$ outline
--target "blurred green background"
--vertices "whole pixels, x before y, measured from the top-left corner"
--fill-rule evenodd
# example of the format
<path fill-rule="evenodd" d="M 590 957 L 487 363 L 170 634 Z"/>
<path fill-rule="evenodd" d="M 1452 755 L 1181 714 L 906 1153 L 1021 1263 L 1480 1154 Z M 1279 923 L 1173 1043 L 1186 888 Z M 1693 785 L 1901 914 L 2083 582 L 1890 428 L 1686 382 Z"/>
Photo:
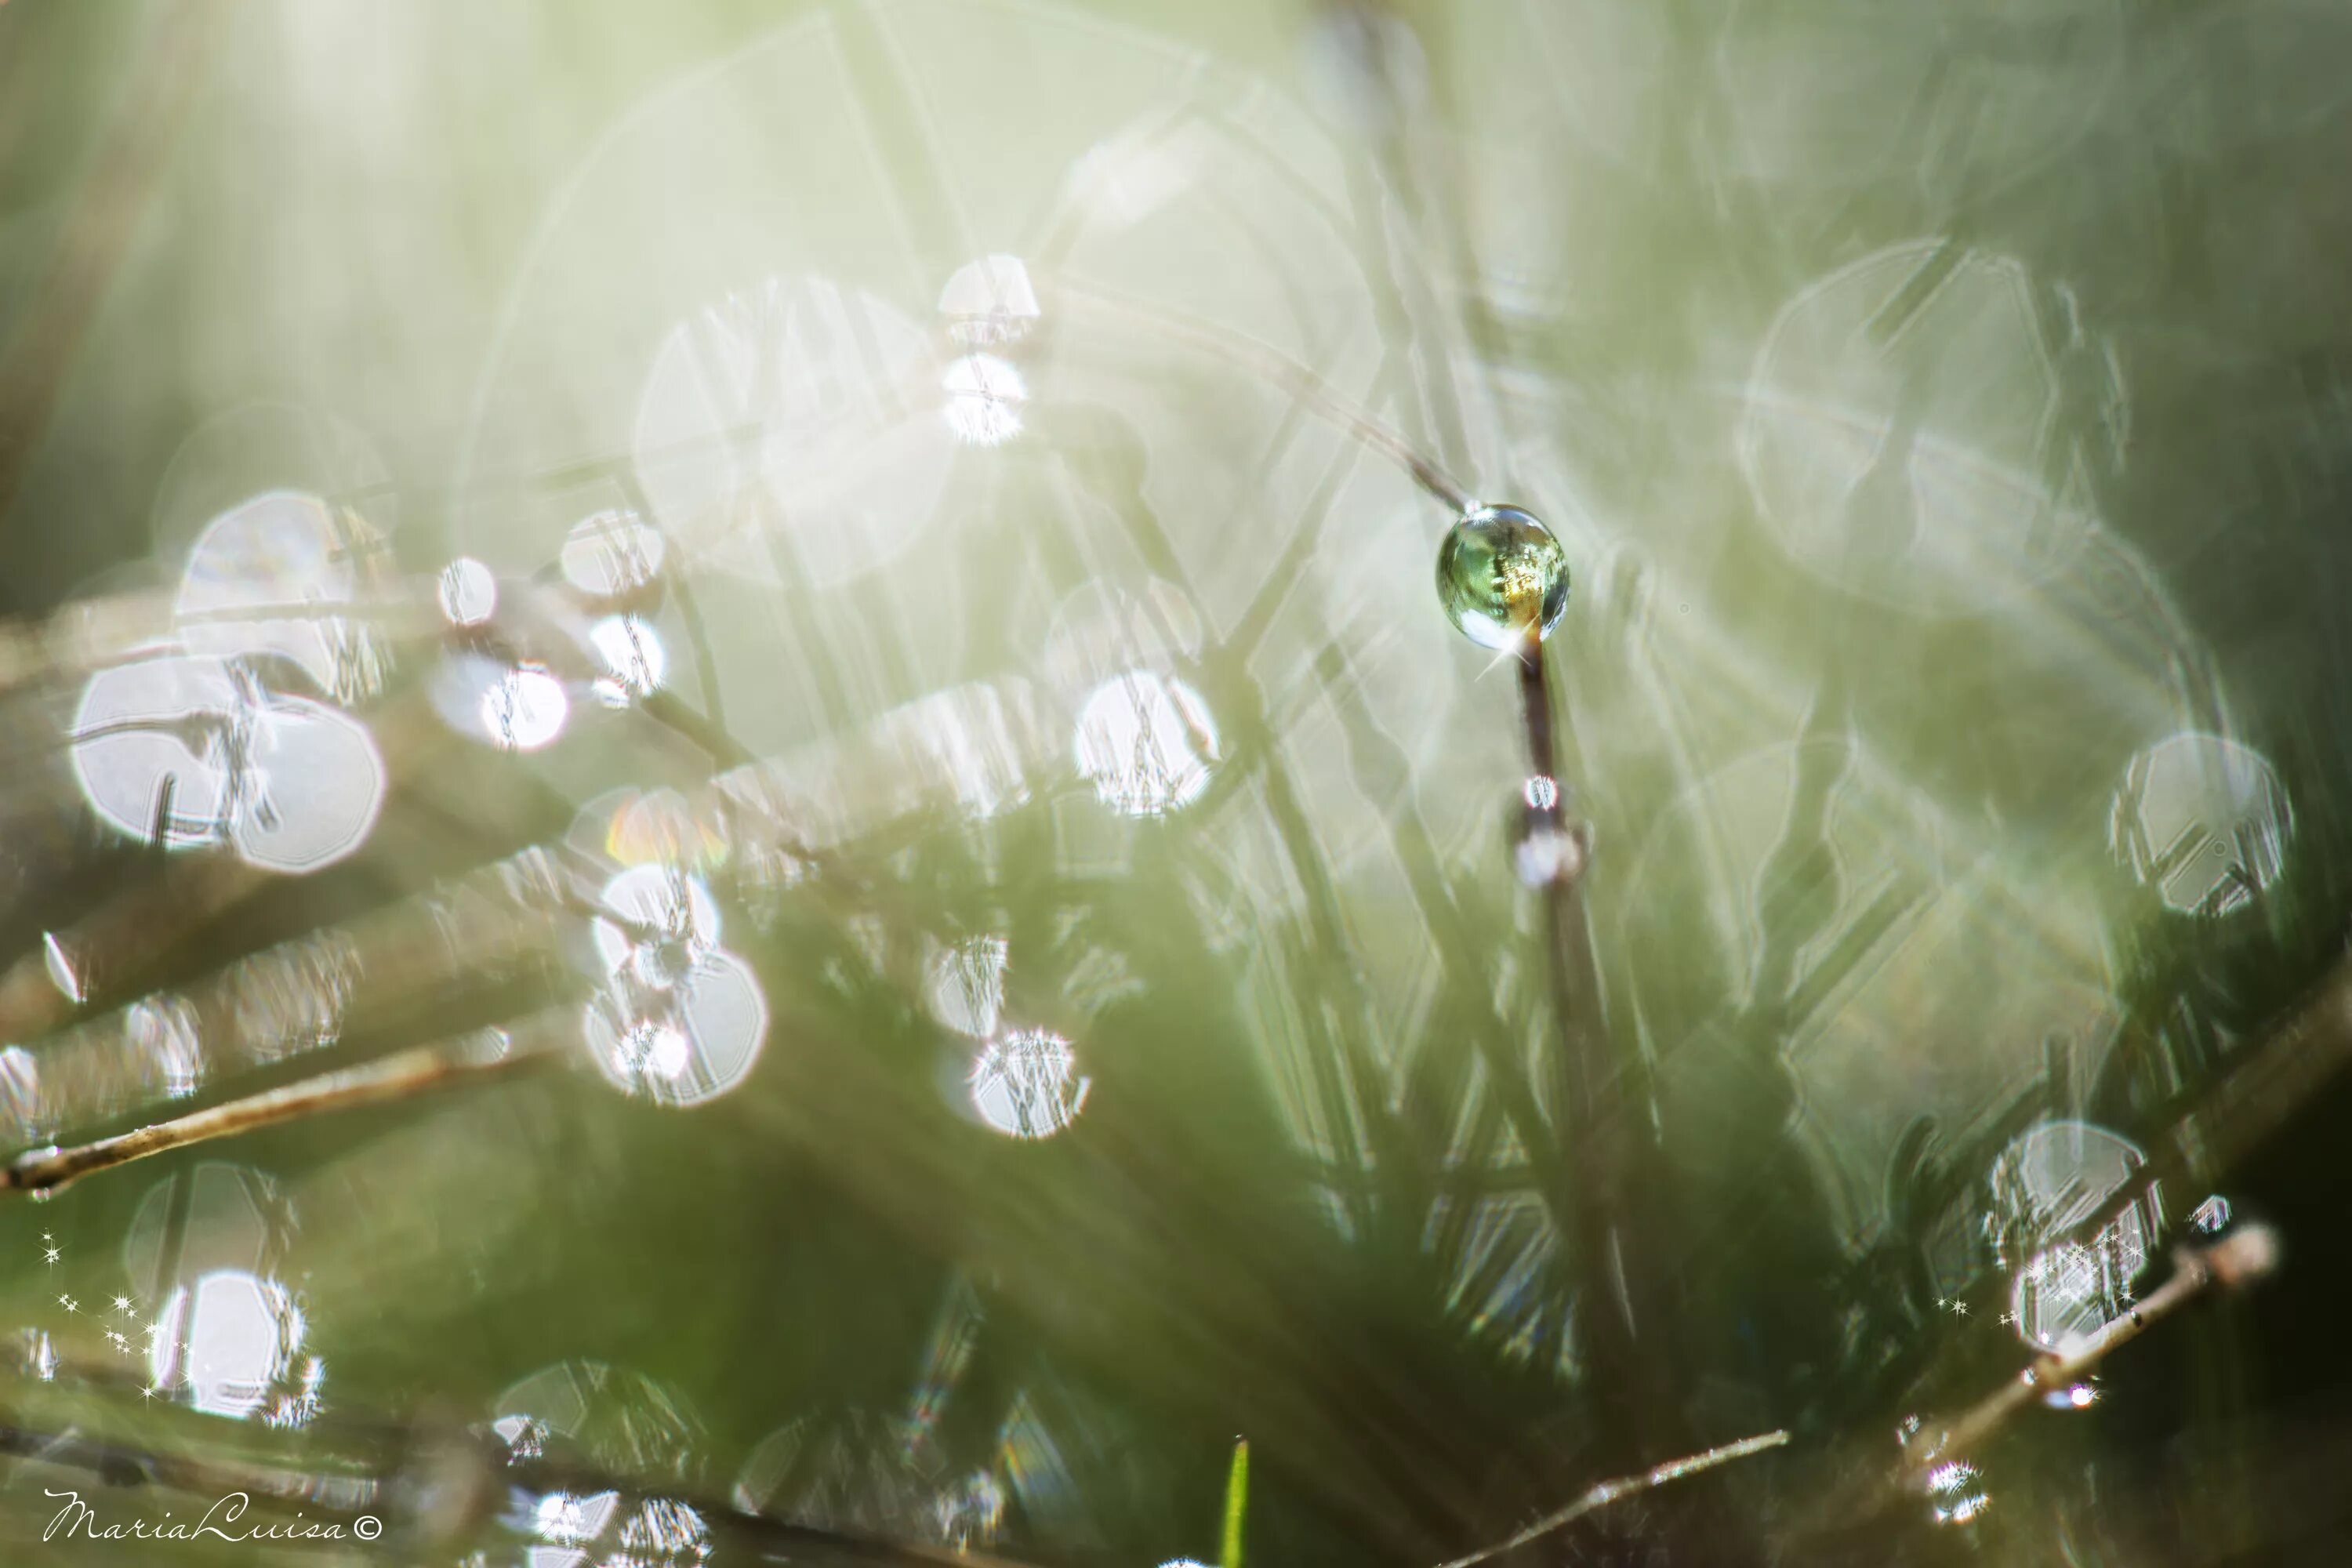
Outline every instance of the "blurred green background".
<path fill-rule="evenodd" d="M 729 911 L 776 1016 L 754 1079 L 709 1107 L 664 1110 L 583 1076 L 284 1130 L 120 1173 L 0 1221 L 12 1319 L 56 1333 L 55 1297 L 110 1298 L 143 1202 L 238 1210 L 247 1189 L 207 1157 L 268 1174 L 274 1271 L 300 1287 L 330 1407 L 496 1414 L 541 1369 L 593 1362 L 609 1462 L 896 1538 L 953 1539 L 981 1515 L 1013 1555 L 1136 1564 L 1212 1555 L 1231 1440 L 1254 1442 L 1254 1561 L 1427 1563 L 1506 1534 L 1609 1464 L 1540 1168 L 1498 1075 L 1542 1084 L 1554 1051 L 1536 900 L 1513 879 L 1505 825 L 1524 768 L 1507 677 L 1444 626 L 1429 577 L 1445 514 L 1265 364 L 1300 366 L 1484 497 L 1531 506 L 1568 545 L 1577 592 L 1551 656 L 1578 806 L 1598 835 L 1589 897 L 1610 1035 L 1656 1066 L 1674 1186 L 1650 1239 L 1689 1317 L 1680 1423 L 1702 1444 L 1788 1426 L 1802 1441 L 1726 1488 L 1785 1561 L 1842 1560 L 1783 1529 L 1834 1477 L 1870 1463 L 1926 1367 L 1963 1397 L 2019 1361 L 1980 1219 L 1991 1158 L 2027 1122 L 2077 1116 L 2146 1140 L 2321 977 L 2344 939 L 2347 286 L 2352 18 L 2328 5 L 1685 3 L 678 5 L 8 0 L 0 24 L 0 603 L 20 614 L 175 576 L 210 517 L 275 486 L 343 498 L 419 573 L 463 552 L 526 576 L 597 506 L 647 503 L 678 542 L 715 656 L 692 672 L 670 610 L 673 684 L 790 774 L 896 900 L 857 913 L 790 888 Z M 2050 1418 L 1989 1459 L 1986 1521 L 1870 1542 L 1853 1561 L 2327 1563 L 2352 1520 L 2280 1458 L 2345 1453 L 2337 1094 L 2305 1106 L 2218 1187 L 2282 1223 L 2293 1262 L 2277 1289 L 2135 1350 L 2090 1415 Z M 698 763 L 616 716 L 530 760 L 463 750 L 415 780 L 373 858 L 251 896 L 151 969 L 166 984 L 569 828 L 604 790 L 694 784 Z M 1018 436 L 996 448 L 927 436 L 831 479 L 659 458 L 660 441 L 754 422 L 788 445 L 878 394 L 823 336 L 863 310 L 920 338 L 961 262 L 1024 257 L 1045 323 Z M 1008 1012 L 1071 1036 L 1091 1087 L 1066 1134 L 1006 1141 L 960 1111 L 961 1049 L 923 996 L 938 950 L 1002 940 Z M 1181 674 L 1218 736 L 1205 793 L 1162 820 L 1130 821 L 1067 773 L 1068 709 L 1125 668 Z M 144 868 L 65 795 L 33 700 L 14 729 L 10 941 L 22 950 Z M 965 765 L 889 737 L 977 725 L 972 690 L 1034 690 L 1061 775 L 976 811 Z M 814 368 L 747 371 L 734 403 L 662 358 L 698 331 Z M 502 999 L 464 995 L 350 1046 L 476 1023 Z M 47 1518 L 22 1478 L 0 1500 L 12 1544 Z M 1156 311 L 1223 334 L 1218 353 L 1149 329 Z"/>

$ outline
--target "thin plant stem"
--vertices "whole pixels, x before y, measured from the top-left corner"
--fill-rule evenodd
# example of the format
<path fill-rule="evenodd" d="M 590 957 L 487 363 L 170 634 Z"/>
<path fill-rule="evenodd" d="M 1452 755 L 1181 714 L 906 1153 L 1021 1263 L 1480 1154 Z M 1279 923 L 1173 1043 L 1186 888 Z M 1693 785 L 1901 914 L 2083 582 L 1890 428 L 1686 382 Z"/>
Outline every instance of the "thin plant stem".
<path fill-rule="evenodd" d="M 2051 1240 L 2053 1245 L 2092 1238 L 2165 1182 L 2204 1179 L 2257 1146 L 2272 1130 L 2306 1104 L 2326 1082 L 2352 1064 L 2352 958 L 2334 967 L 2308 999 L 2256 1045 L 2243 1051 L 2150 1142 L 2150 1157 L 2094 1210 Z"/>
<path fill-rule="evenodd" d="M 239 1135 L 305 1116 L 404 1101 L 424 1094 L 544 1065 L 554 1059 L 543 1039 L 520 1046 L 504 1031 L 487 1029 L 446 1044 L 407 1049 L 366 1065 L 327 1074 L 78 1146 L 27 1151 L 0 1169 L 0 1190 L 46 1197 L 84 1176 L 197 1143 Z"/>
<path fill-rule="evenodd" d="M 2239 1289 L 2273 1271 L 2277 1262 L 2277 1240 L 2265 1226 L 2250 1226 L 2208 1247 L 2177 1252 L 2174 1271 L 2165 1283 L 2100 1330 L 2060 1352 L 2036 1358 L 2024 1371 L 1948 1422 L 1925 1424 L 1906 1444 L 1906 1457 L 1892 1483 L 1891 1490 L 1916 1494 L 1927 1492 L 1935 1471 L 1970 1454 L 2017 1413 L 2047 1395 L 2069 1388 L 2115 1352 L 2215 1285 Z"/>
<path fill-rule="evenodd" d="M 1230 1465 L 1224 1503 L 1219 1568 L 1244 1568 L 1249 1473 L 1249 1444 L 1244 1438 L 1236 1440 Z"/>
<path fill-rule="evenodd" d="M 1659 1361 L 1673 1339 L 1666 1324 L 1642 1321 L 1664 1305 L 1648 1285 L 1643 1227 L 1629 1210 L 1629 1191 L 1642 1177 L 1633 1168 L 1653 1122 L 1641 1078 L 1616 1061 L 1600 1003 L 1599 980 L 1580 889 L 1590 839 L 1584 825 L 1569 825 L 1543 649 L 1531 606 L 1527 606 L 1517 656 L 1524 731 L 1531 774 L 1549 784 L 1549 795 L 1528 795 L 1525 831 L 1557 836 L 1561 848 L 1538 889 L 1545 916 L 1545 967 L 1559 1043 L 1552 1064 L 1559 1146 L 1565 1154 L 1566 1211 L 1572 1218 L 1571 1249 L 1580 1276 L 1580 1317 L 1591 1338 L 1587 1359 L 1605 1419 L 1629 1440 L 1634 1454 L 1681 1440 L 1670 1384 Z"/>
<path fill-rule="evenodd" d="M 1439 1568 L 1468 1568 L 1523 1546 L 1562 1529 L 1624 1497 L 1650 1490 L 1732 1461 L 1784 1446 L 1791 1439 L 1787 1430 L 1775 1430 L 1658 1465 L 1644 1471 L 1598 1483 L 1567 1506 L 1527 1527 L 1508 1540 L 1441 1564 Z"/>

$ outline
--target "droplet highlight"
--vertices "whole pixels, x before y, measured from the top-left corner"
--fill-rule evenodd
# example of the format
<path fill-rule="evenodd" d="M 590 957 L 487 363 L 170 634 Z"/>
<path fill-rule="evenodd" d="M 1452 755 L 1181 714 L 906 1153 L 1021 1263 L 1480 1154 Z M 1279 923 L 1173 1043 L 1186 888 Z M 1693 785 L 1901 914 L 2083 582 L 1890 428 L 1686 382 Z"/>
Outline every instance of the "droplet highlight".
<path fill-rule="evenodd" d="M 1454 524 L 1441 547 L 1435 574 L 1442 605 L 1454 626 L 1480 646 L 1496 649 L 1515 648 L 1549 635 L 1563 615 L 1570 597 L 1570 577 L 1564 550 L 1548 528 L 1531 513 L 1512 506 L 1484 506 L 1470 511 Z"/>

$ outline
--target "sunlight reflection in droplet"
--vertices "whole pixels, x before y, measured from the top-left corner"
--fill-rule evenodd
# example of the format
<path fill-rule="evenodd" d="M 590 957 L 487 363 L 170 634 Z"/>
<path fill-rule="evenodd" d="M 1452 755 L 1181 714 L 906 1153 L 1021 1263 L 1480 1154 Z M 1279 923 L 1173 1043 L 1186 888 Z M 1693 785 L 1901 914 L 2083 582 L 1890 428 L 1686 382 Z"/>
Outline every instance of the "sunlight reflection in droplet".
<path fill-rule="evenodd" d="M 226 717 L 242 700 L 235 682 L 221 660 L 170 655 L 97 671 L 87 681 L 72 725 L 71 763 L 90 808 L 111 827 L 144 842 L 160 836 L 165 848 L 184 848 L 215 841 L 229 791 L 229 771 L 222 757 Z"/>
<path fill-rule="evenodd" d="M 2088 1383 L 2078 1383 L 2063 1389 L 2053 1389 L 2044 1394 L 2042 1403 L 2050 1408 L 2071 1412 L 2089 1409 L 2097 1401 L 2097 1389 Z"/>
<path fill-rule="evenodd" d="M 720 912 L 701 879 L 656 864 L 629 867 L 608 880 L 599 893 L 599 903 L 620 918 L 657 933 L 653 941 L 642 941 L 617 921 L 600 920 L 592 923 L 591 937 L 608 974 L 632 965 L 642 983 L 654 986 L 673 983 L 717 945 L 723 929 Z"/>
<path fill-rule="evenodd" d="M 691 969 L 658 993 L 630 985 L 591 1001 L 583 1017 L 583 1035 L 595 1065 L 616 1088 L 662 1104 L 681 1107 L 702 1103 L 734 1089 L 751 1073 L 764 1042 L 769 1018 L 762 990 L 745 962 L 722 949 L 707 952 Z"/>
<path fill-rule="evenodd" d="M 682 1077 L 692 1057 L 692 1045 L 684 1031 L 673 1025 L 646 1023 L 632 1030 L 629 1045 L 642 1065 L 640 1071 L 673 1080 Z"/>
<path fill-rule="evenodd" d="M 957 269 L 944 286 L 937 307 L 955 342 L 975 348 L 1013 343 L 1026 338 L 1035 328 L 1042 310 L 1027 268 L 1018 257 L 996 253 L 973 259 Z"/>
<path fill-rule="evenodd" d="M 1434 574 L 1442 607 L 1453 624 L 1475 643 L 1487 649 L 1517 651 L 1530 636 L 1539 640 L 1552 634 L 1566 610 L 1573 586 L 1565 550 L 1550 530 L 1531 513 L 1515 506 L 1480 506 L 1458 519 L 1441 545 Z"/>
<path fill-rule="evenodd" d="M 2180 912 L 2217 917 L 2244 908 L 2280 876 L 2294 826 L 2292 812 L 2276 772 L 2258 752 L 2220 736 L 2189 731 L 2163 740 L 2132 759 L 2114 802 L 2110 839 L 2116 854 L 2140 882 L 2155 889 L 2167 907 Z"/>
<path fill-rule="evenodd" d="M 1202 699 L 1182 682 L 1138 670 L 1103 683 L 1085 700 L 1076 721 L 1075 745 L 1078 771 L 1091 781 L 1104 804 L 1128 816 L 1160 816 L 1191 803 L 1206 788 L 1219 744 L 1215 728 Z"/>
<path fill-rule="evenodd" d="M 488 622 L 496 613 L 499 594 L 496 578 L 485 563 L 470 557 L 459 557 L 450 562 L 441 572 L 438 584 L 438 601 L 445 617 L 453 626 L 472 627 Z"/>
<path fill-rule="evenodd" d="M 583 1036 L 596 1066 L 617 1088 L 674 1107 L 696 1104 L 727 1092 L 749 1075 L 764 1041 L 769 1018 L 763 993 L 746 963 L 716 945 L 722 923 L 717 906 L 699 879 L 660 865 L 628 868 L 607 883 L 599 900 L 619 919 L 592 921 L 591 936 L 609 983 L 583 1014 Z"/>
<path fill-rule="evenodd" d="M 580 1546 L 601 1536 L 619 1505 L 619 1493 L 611 1490 L 585 1496 L 559 1491 L 541 1496 L 534 1511 L 534 1529 L 543 1539 L 560 1545 Z"/>
<path fill-rule="evenodd" d="M 377 818 L 388 786 L 383 764 L 368 728 L 339 710 L 301 698 L 281 698 L 254 713 L 245 737 L 244 770 L 236 777 L 236 807 L 228 833 L 239 858 L 260 868 L 291 874 L 317 870 L 349 857 L 364 844 Z"/>
<path fill-rule="evenodd" d="M 569 700 L 562 682 L 541 666 L 528 664 L 506 669 L 480 698 L 479 721 L 493 743 L 507 751 L 533 752 L 550 745 L 562 734 L 569 717 Z"/>
<path fill-rule="evenodd" d="M 2154 1194 L 2124 1211 L 2089 1243 L 2066 1242 L 2045 1247 L 2042 1240 L 2087 1218 L 2145 1163 L 2141 1151 L 2115 1134 L 2080 1121 L 2054 1121 L 2027 1131 L 2004 1149 L 1990 1175 L 1995 1226 L 2005 1255 L 2022 1258 L 2012 1285 L 2011 1310 L 2019 1333 L 2037 1350 L 2063 1350 L 2095 1333 L 2128 1308 L 2133 1280 L 2149 1260 L 2160 1203 Z"/>
<path fill-rule="evenodd" d="M 951 361 L 940 384 L 945 396 L 943 412 L 949 426 L 960 440 L 973 446 L 999 446 L 1018 435 L 1024 427 L 1023 410 L 1028 396 L 1024 380 L 1015 366 L 994 355 L 975 353 Z"/>
<path fill-rule="evenodd" d="M 611 510 L 592 515 L 572 528 L 559 552 L 559 566 L 566 581 L 581 593 L 594 599 L 618 599 L 642 591 L 658 580 L 667 554 L 667 542 L 662 532 L 625 510 Z"/>
<path fill-rule="evenodd" d="M 1582 871 L 1584 857 L 1580 841 L 1574 836 L 1543 821 L 1528 826 L 1516 839 L 1512 847 L 1514 872 L 1523 887 L 1540 888 L 1574 880 Z"/>
<path fill-rule="evenodd" d="M 100 671 L 86 684 L 73 726 L 72 761 L 85 796 L 100 819 L 129 836 L 178 848 L 227 840 L 242 858 L 259 868 L 289 874 L 313 871 L 349 856 L 365 842 L 387 790 L 383 765 L 365 724 L 325 702 L 263 691 L 252 671 L 209 658 L 165 656 Z"/>
<path fill-rule="evenodd" d="M 1076 1058 L 1069 1040 L 1045 1030 L 1024 1030 L 988 1043 L 974 1062 L 968 1079 L 971 1102 L 982 1120 L 998 1131 L 1024 1139 L 1043 1139 L 1068 1127 L 1082 1109 L 1090 1081 L 1077 1075 Z"/>
<path fill-rule="evenodd" d="M 600 700 L 612 707 L 623 707 L 660 689 L 667 673 L 667 652 L 659 637 L 645 620 L 634 616 L 614 616 L 599 620 L 590 631 L 590 642 L 607 673 L 594 684 Z"/>
<path fill-rule="evenodd" d="M 156 1331 L 150 1351 L 150 1382 L 158 1388 L 187 1387 L 192 1406 L 205 1413 L 240 1418 L 255 1415 L 269 1401 L 273 1386 L 300 1349 L 306 1327 L 302 1314 L 282 1285 L 243 1270 L 219 1270 L 198 1277 L 192 1286 L 176 1289 L 156 1316 Z"/>
<path fill-rule="evenodd" d="M 711 1551 L 710 1530 L 700 1510 L 686 1503 L 665 1497 L 645 1500 L 624 1519 L 617 1535 L 621 1552 L 608 1559 L 604 1568 L 684 1568 L 708 1561 Z"/>
<path fill-rule="evenodd" d="M 1001 935 L 974 938 L 933 951 L 926 963 L 926 996 L 931 1016 L 945 1027 L 978 1039 L 995 1034 L 1003 1000 L 1004 980 L 1009 944 Z"/>
<path fill-rule="evenodd" d="M 296 1228 L 289 1201 L 268 1176 L 246 1167 L 208 1160 L 159 1182 L 147 1191 L 131 1216 L 120 1256 L 133 1295 L 142 1301 L 160 1301 L 197 1276 L 219 1270 L 268 1276 L 278 1272 Z"/>
<path fill-rule="evenodd" d="M 319 615 L 316 606 L 352 603 L 370 580 L 385 544 L 364 520 L 316 496 L 294 490 L 272 490 L 252 497 L 214 519 L 193 543 L 173 609 L 182 639 L 191 652 L 225 658 L 273 652 L 300 665 L 322 691 L 350 702 L 381 689 L 389 658 L 374 630 L 357 617 Z"/>

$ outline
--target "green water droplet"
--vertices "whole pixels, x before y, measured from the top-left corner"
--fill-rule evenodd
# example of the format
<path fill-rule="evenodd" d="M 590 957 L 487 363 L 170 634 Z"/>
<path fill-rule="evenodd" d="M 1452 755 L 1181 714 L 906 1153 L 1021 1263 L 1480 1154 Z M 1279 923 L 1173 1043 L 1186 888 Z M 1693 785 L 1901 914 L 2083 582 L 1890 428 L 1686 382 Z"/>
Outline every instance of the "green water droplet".
<path fill-rule="evenodd" d="M 1453 625 L 1480 646 L 1498 649 L 1517 644 L 1531 627 L 1538 638 L 1548 636 L 1562 616 L 1570 596 L 1570 576 L 1562 547 L 1547 527 L 1530 513 L 1512 506 L 1486 506 L 1469 512 L 1454 524 L 1441 547 L 1435 574 L 1441 600 Z"/>

